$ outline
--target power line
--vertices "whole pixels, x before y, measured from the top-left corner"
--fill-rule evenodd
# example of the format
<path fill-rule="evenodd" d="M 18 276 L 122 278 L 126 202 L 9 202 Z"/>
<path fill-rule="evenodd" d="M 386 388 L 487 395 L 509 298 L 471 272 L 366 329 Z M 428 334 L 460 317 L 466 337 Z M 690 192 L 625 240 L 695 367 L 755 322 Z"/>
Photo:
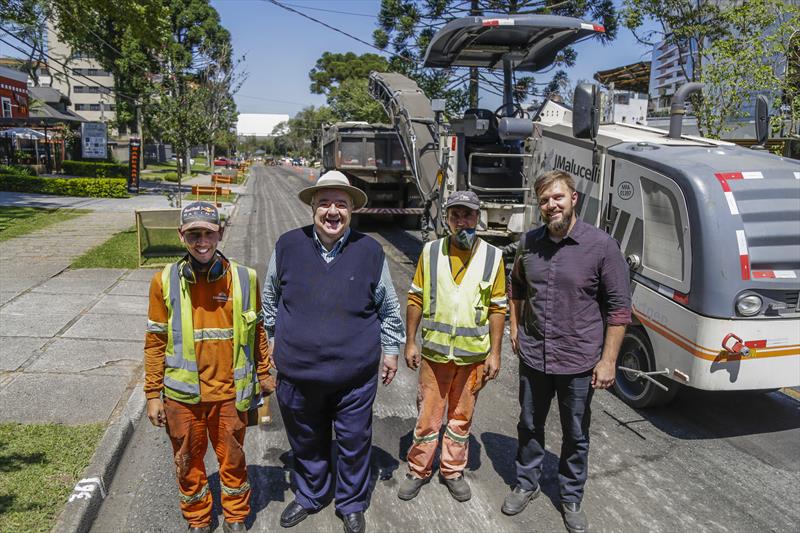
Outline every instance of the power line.
<path fill-rule="evenodd" d="M 113 88 L 105 86 L 81 74 L 76 73 L 75 76 L 80 76 L 93 84 L 92 86 L 101 88 L 107 90 L 110 95 L 112 93 L 118 96 L 125 98 L 133 102 L 137 101 L 136 97 L 128 94 L 117 91 Z M 65 64 L 51 57 L 48 53 L 42 52 L 42 54 L 49 60 L 62 66 L 66 70 L 60 71 L 48 64 L 48 69 L 52 68 L 56 72 L 63 75 L 74 82 L 83 83 L 86 82 L 80 81 L 66 72 L 71 69 Z M 5 40 L 0 37 L 0 41 L 14 49 L 26 55 L 26 51 Z M 5 33 L 25 45 L 31 48 L 31 45 L 13 34 L 6 31 Z"/>
<path fill-rule="evenodd" d="M 377 19 L 378 17 L 374 15 L 370 15 L 361 13 L 357 13 L 341 11 L 327 9 L 301 5 L 287 3 L 283 5 L 299 8 L 303 8 L 309 10 L 339 14 L 372 18 Z"/>
<path fill-rule="evenodd" d="M 342 30 L 310 16 L 304 13 L 275 0 L 262 0 L 262 1 L 271 3 L 283 9 L 301 16 L 334 31 L 374 49 L 378 50 L 382 53 L 387 54 L 386 51 L 362 39 L 348 33 Z M 415 60 L 406 56 L 400 55 L 395 56 L 413 63 Z"/>

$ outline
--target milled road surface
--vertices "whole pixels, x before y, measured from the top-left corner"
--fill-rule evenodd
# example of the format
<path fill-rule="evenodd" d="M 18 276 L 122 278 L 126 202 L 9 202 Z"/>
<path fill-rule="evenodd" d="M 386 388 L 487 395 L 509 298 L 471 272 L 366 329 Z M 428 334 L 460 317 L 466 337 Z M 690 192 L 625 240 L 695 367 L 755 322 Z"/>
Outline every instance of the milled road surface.
<path fill-rule="evenodd" d="M 645 411 L 632 410 L 609 392 L 594 395 L 589 478 L 584 504 L 593 531 L 624 532 L 796 531 L 800 522 L 800 403 L 780 393 L 760 394 L 714 394 L 684 389 L 669 407 Z M 498 511 L 514 476 L 517 404 L 517 363 L 505 338 L 501 376 L 481 393 L 470 440 L 470 456 L 467 475 L 474 495 L 470 502 L 457 503 L 437 480 L 425 486 L 415 500 L 406 503 L 396 498 L 397 485 L 405 472 L 404 458 L 415 422 L 416 375 L 402 364 L 394 383 L 379 390 L 375 408 L 371 506 L 365 515 L 369 532 L 481 532 L 564 531 L 558 505 L 556 471 L 561 438 L 555 404 L 548 421 L 544 494 L 517 517 L 506 517 Z M 124 456 L 93 531 L 180 532 L 186 528 L 180 514 L 170 445 L 163 429 L 155 428 L 143 417 Z M 226 237 L 225 254 L 258 269 L 261 280 L 276 239 L 282 232 L 311 222 L 311 209 L 298 201 L 295 193 L 309 182 L 307 176 L 281 167 L 256 167 Z M 280 532 L 279 515 L 292 496 L 288 480 L 292 457 L 276 405 L 271 426 L 248 429 L 245 445 L 253 494 L 249 531 Z M 417 233 L 397 230 L 392 225 L 374 223 L 361 226 L 384 245 L 396 288 L 402 304 L 421 246 Z M 330 505 L 291 530 L 298 532 L 340 532 L 343 526 Z M 220 491 L 216 460 L 210 451 L 206 461 L 216 502 Z M 221 522 L 221 508 L 214 508 Z"/>

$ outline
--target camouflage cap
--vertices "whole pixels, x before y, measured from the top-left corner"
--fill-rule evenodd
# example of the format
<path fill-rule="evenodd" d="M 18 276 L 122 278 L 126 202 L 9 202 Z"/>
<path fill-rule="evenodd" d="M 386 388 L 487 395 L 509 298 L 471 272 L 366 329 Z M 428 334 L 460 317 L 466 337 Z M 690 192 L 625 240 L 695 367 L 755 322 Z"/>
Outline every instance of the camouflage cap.
<path fill-rule="evenodd" d="M 220 216 L 218 210 L 213 204 L 206 202 L 192 202 L 184 207 L 181 212 L 180 223 L 180 231 L 185 231 L 194 228 L 205 228 L 214 231 L 220 231 Z"/>

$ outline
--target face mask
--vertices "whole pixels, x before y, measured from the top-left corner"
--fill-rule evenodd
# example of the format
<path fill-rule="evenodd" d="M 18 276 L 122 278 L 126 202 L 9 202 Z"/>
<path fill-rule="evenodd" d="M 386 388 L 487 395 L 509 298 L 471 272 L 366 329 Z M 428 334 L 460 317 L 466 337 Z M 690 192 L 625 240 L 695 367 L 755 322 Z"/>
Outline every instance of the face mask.
<path fill-rule="evenodd" d="M 462 249 L 471 249 L 477 237 L 475 228 L 465 228 L 458 231 L 454 236 L 454 242 L 456 246 Z"/>

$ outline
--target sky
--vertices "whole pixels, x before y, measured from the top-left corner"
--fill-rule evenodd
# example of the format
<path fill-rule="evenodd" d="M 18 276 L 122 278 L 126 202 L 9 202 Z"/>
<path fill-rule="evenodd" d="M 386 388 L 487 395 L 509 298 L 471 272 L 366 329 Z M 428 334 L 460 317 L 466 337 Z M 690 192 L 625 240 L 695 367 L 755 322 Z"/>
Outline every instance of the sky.
<path fill-rule="evenodd" d="M 220 15 L 222 23 L 231 33 L 236 56 L 245 55 L 244 70 L 249 76 L 235 98 L 239 112 L 245 113 L 284 113 L 293 115 L 308 105 L 320 106 L 326 103 L 324 95 L 311 94 L 308 73 L 314 66 L 317 59 L 326 51 L 337 53 L 353 52 L 359 54 L 379 51 L 296 14 L 285 10 L 265 0 L 212 0 L 212 4 Z M 293 8 L 370 43 L 380 7 L 380 0 L 280 0 Z M 628 29 L 620 28 L 617 39 L 606 46 L 592 40 L 575 45 L 578 56 L 575 67 L 567 69 L 571 82 L 581 79 L 591 80 L 594 72 L 649 59 L 651 49 L 638 43 Z M 492 97 L 481 103 L 482 107 L 496 108 L 500 103 L 498 98 Z M 332 13 L 330 10 L 349 13 Z"/>

